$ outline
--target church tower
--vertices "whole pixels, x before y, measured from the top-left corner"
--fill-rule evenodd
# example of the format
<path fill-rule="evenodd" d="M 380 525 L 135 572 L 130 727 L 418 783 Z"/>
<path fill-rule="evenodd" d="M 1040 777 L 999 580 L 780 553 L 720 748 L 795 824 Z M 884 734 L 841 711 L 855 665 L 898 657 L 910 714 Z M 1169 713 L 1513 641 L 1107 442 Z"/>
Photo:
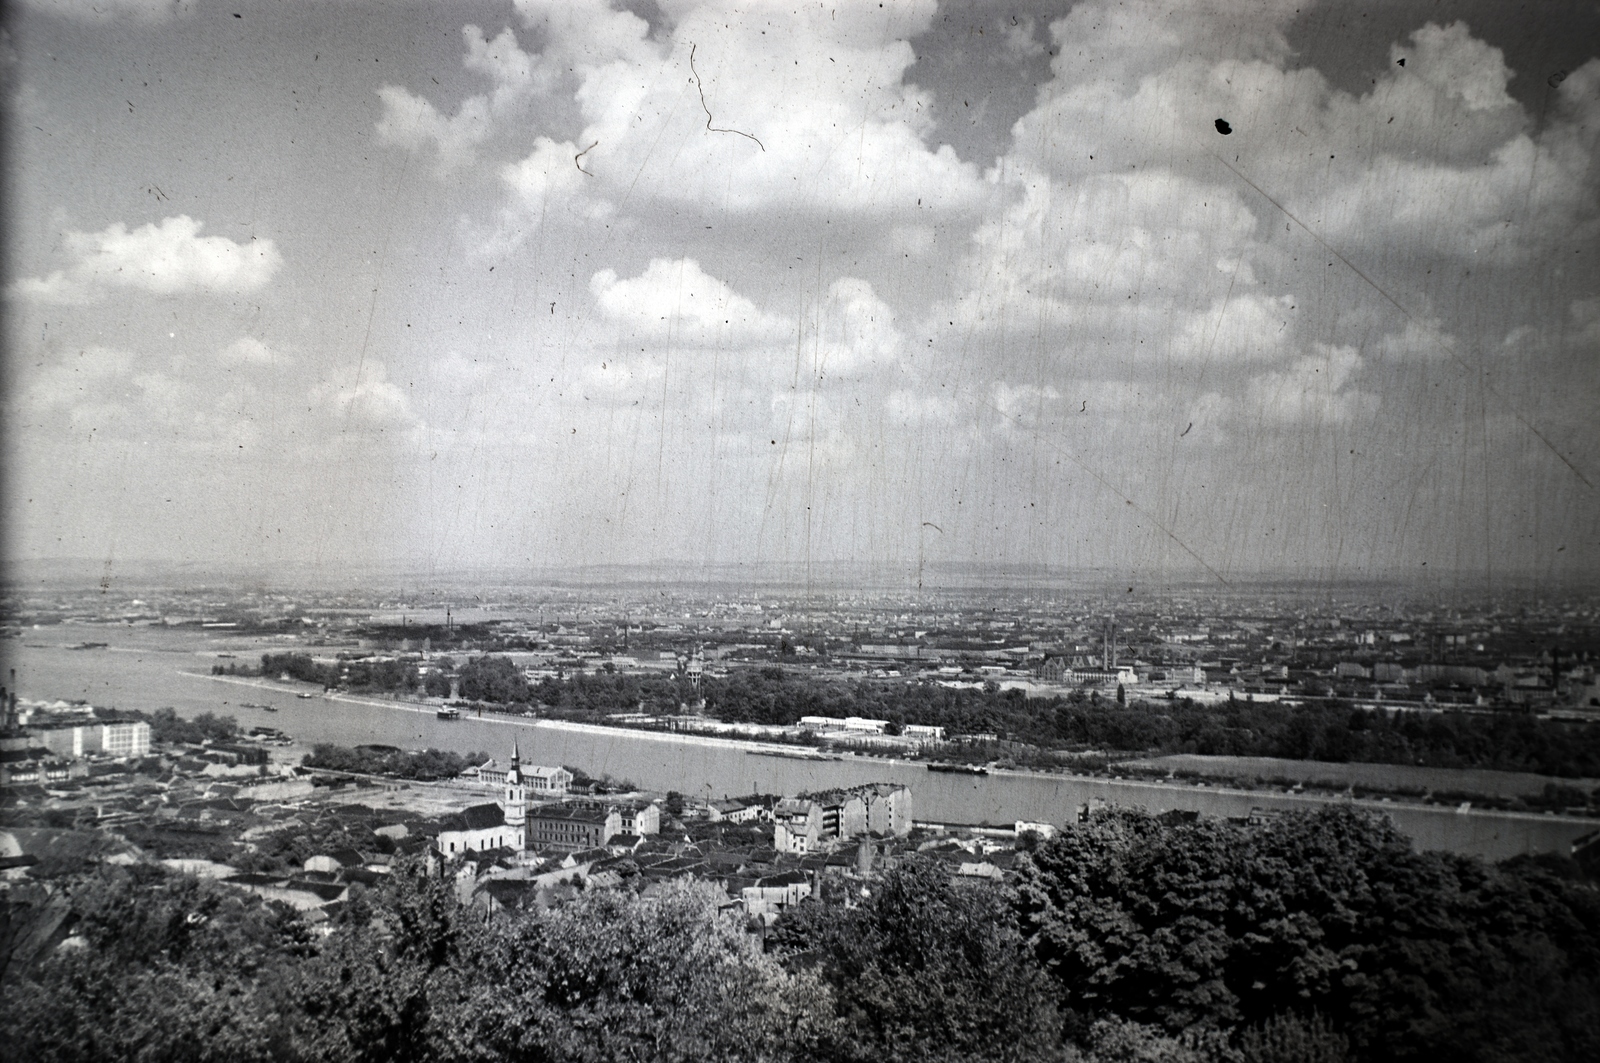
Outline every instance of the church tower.
<path fill-rule="evenodd" d="M 506 778 L 504 806 L 506 824 L 515 831 L 517 838 L 517 847 L 519 851 L 526 848 L 527 793 L 520 771 L 520 758 L 517 746 L 514 741 L 513 753 L 509 770 Z"/>

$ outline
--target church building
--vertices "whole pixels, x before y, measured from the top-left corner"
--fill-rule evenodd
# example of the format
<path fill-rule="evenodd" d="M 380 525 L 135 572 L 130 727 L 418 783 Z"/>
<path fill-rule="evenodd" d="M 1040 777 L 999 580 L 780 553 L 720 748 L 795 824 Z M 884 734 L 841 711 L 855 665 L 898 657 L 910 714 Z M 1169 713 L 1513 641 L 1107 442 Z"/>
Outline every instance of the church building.
<path fill-rule="evenodd" d="M 527 816 L 528 808 L 527 785 L 522 777 L 519 751 L 514 743 L 512 760 L 503 785 L 501 802 L 476 805 L 445 818 L 437 842 L 438 851 L 445 857 L 459 856 L 465 853 L 499 849 L 521 852 L 527 848 Z"/>

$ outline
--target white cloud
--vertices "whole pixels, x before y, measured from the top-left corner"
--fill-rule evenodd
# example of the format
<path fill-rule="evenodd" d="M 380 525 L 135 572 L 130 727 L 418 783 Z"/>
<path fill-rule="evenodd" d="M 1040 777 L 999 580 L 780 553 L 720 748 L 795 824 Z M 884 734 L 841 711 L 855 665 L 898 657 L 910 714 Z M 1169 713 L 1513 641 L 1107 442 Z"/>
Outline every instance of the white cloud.
<path fill-rule="evenodd" d="M 1411 47 L 1391 46 L 1390 65 L 1397 66 L 1405 59 L 1404 75 L 1395 75 L 1396 79 L 1413 78 L 1447 97 L 1459 99 L 1471 110 L 1479 111 L 1516 106 L 1506 89 L 1511 76 L 1500 50 L 1473 38 L 1467 24 L 1458 22 L 1444 28 L 1430 22 L 1411 35 Z"/>
<path fill-rule="evenodd" d="M 845 277 L 831 285 L 822 308 L 822 333 L 815 368 L 819 376 L 834 377 L 853 375 L 866 370 L 890 368 L 898 362 L 904 351 L 904 338 L 895 325 L 895 316 L 891 307 L 877 296 L 870 284 L 858 278 Z"/>
<path fill-rule="evenodd" d="M 1558 89 L 1553 121 L 1540 134 L 1505 89 L 1510 75 L 1500 51 L 1474 38 L 1466 24 L 1425 25 L 1395 46 L 1385 73 L 1360 97 L 1335 89 L 1315 68 L 1294 68 L 1282 33 L 1295 13 L 1294 5 L 1188 5 L 1177 11 L 1159 0 L 1088 0 L 1051 27 L 1059 52 L 1037 107 L 1017 123 L 1011 164 L 1035 169 L 1059 181 L 1144 169 L 1157 158 L 1174 173 L 1237 189 L 1258 212 L 1275 212 L 1219 161 L 1221 157 L 1338 247 L 1395 247 L 1468 257 L 1488 253 L 1525 257 L 1558 233 L 1593 229 L 1596 213 L 1592 144 L 1580 134 L 1600 111 L 1588 64 Z M 1218 117 L 1230 122 L 1226 141 L 1212 127 Z"/>
<path fill-rule="evenodd" d="M 972 207 L 987 191 L 976 167 L 926 140 L 933 127 L 931 97 L 902 80 L 915 60 L 908 38 L 930 27 L 935 8 L 929 1 L 889 3 L 888 8 L 755 6 L 723 0 L 666 4 L 670 33 L 652 36 L 647 22 L 599 0 L 518 0 L 524 26 L 543 48 L 525 53 L 509 30 L 488 42 L 468 26 L 466 66 L 495 81 L 494 97 L 475 97 L 447 119 L 432 104 L 392 86 L 385 89 L 386 112 L 380 130 L 388 141 L 416 150 L 432 145 L 446 158 L 464 159 L 486 139 L 489 115 L 500 129 L 501 100 L 542 99 L 560 106 L 534 108 L 527 126 L 531 148 L 522 161 L 501 170 L 519 205 L 542 214 L 556 205 L 582 216 L 592 211 L 581 199 L 706 205 L 736 211 L 779 209 L 874 215 L 932 209 Z M 577 118 L 558 129 L 549 115 L 575 111 Z M 579 152 L 592 181 L 580 180 L 572 160 Z"/>
<path fill-rule="evenodd" d="M 1230 298 L 1219 299 L 1207 310 L 1186 315 L 1177 334 L 1167 348 L 1177 359 L 1201 361 L 1254 361 L 1274 359 L 1290 348 L 1294 335 L 1294 318 L 1298 304 L 1292 294 L 1273 298 L 1251 293 L 1236 293 Z"/>
<path fill-rule="evenodd" d="M 38 411 L 72 406 L 85 401 L 104 401 L 106 390 L 120 380 L 126 380 L 137 368 L 135 355 L 125 350 L 92 344 L 75 352 L 53 364 L 21 368 L 18 374 L 23 408 Z"/>
<path fill-rule="evenodd" d="M 1062 397 L 1054 386 L 1029 384 L 1015 385 L 1003 383 L 995 384 L 993 391 L 993 405 L 1003 418 L 1005 427 L 1032 427 L 1045 419 L 1046 411 L 1052 410 Z"/>
<path fill-rule="evenodd" d="M 694 258 L 672 260 L 657 258 L 636 278 L 620 279 L 613 269 L 600 270 L 590 280 L 590 290 L 603 314 L 609 319 L 681 347 L 705 347 L 778 340 L 793 330 L 785 320 L 764 312 L 724 282 L 705 273 Z"/>
<path fill-rule="evenodd" d="M 1283 298 L 1260 293 L 1252 260 L 1272 260 L 1276 253 L 1258 244 L 1259 222 L 1234 191 L 1157 167 L 1130 173 L 1091 175 L 1070 182 L 1022 168 L 1007 179 L 1022 191 L 1019 201 L 999 218 L 978 227 L 962 270 L 965 291 L 930 315 L 961 329 L 996 330 L 1018 322 L 1065 331 L 1080 345 L 1086 337 L 1148 337 L 1144 357 L 1173 353 L 1187 359 L 1215 348 L 1220 355 L 1250 354 L 1279 330 Z M 1221 320 L 1227 341 L 1211 342 Z"/>
<path fill-rule="evenodd" d="M 310 397 L 316 407 L 336 420 L 338 429 L 362 432 L 382 432 L 406 429 L 416 426 L 416 421 L 406 389 L 388 379 L 387 369 L 383 363 L 368 358 L 360 366 L 336 371 L 311 389 Z"/>
<path fill-rule="evenodd" d="M 467 25 L 462 30 L 468 53 L 462 63 L 467 69 L 486 76 L 495 86 L 491 103 L 496 111 L 503 110 L 529 94 L 548 90 L 558 73 L 551 69 L 548 63 L 540 63 L 535 56 L 522 50 L 513 31 L 508 27 L 491 40 L 476 25 Z"/>
<path fill-rule="evenodd" d="M 1579 330 L 1578 337 L 1579 342 L 1600 346 L 1600 296 L 1576 300 L 1570 304 L 1569 313 Z"/>
<path fill-rule="evenodd" d="M 476 146 L 488 137 L 490 130 L 489 102 L 486 96 L 474 96 L 465 100 L 455 115 L 445 118 L 431 102 L 399 86 L 385 85 L 377 91 L 383 106 L 383 114 L 376 127 L 381 141 L 415 151 L 431 147 L 437 154 L 438 171 L 443 175 L 458 167 L 471 164 L 476 158 Z"/>
<path fill-rule="evenodd" d="M 1450 357 L 1458 351 L 1458 339 L 1443 328 L 1438 318 L 1408 320 L 1401 332 L 1384 335 L 1377 343 L 1375 353 L 1382 357 L 1409 361 L 1420 359 L 1434 359 Z"/>
<path fill-rule="evenodd" d="M 254 366 L 282 365 L 292 361 L 289 357 L 273 349 L 255 337 L 243 336 L 218 352 L 219 359 L 225 363 L 244 364 Z"/>
<path fill-rule="evenodd" d="M 535 138 L 533 151 L 519 162 L 506 164 L 500 171 L 501 178 L 524 210 L 533 215 L 543 215 L 550 210 L 574 212 L 593 218 L 604 217 L 612 211 L 610 205 L 602 200 L 583 197 L 578 194 L 593 177 L 581 167 L 583 150 L 570 142 L 557 143 L 544 135 Z"/>
<path fill-rule="evenodd" d="M 74 263 L 43 278 L 22 278 L 13 285 L 14 294 L 31 301 L 68 305 L 90 302 L 107 288 L 131 288 L 163 296 L 200 292 L 220 294 L 254 291 L 266 285 L 283 263 L 272 239 L 254 239 L 242 244 L 222 236 L 199 236 L 203 223 L 184 214 L 130 230 L 120 221 L 97 233 L 67 232 L 63 242 Z"/>
<path fill-rule="evenodd" d="M 519 108 L 536 94 L 549 90 L 556 76 L 549 63 L 521 50 L 514 32 L 508 27 L 491 40 L 477 26 L 468 24 L 462 31 L 466 49 L 463 67 L 488 79 L 494 85 L 491 93 L 468 96 L 448 118 L 429 100 L 397 85 L 384 85 L 377 91 L 384 108 L 376 128 L 381 141 L 414 152 L 434 151 L 438 173 L 441 177 L 477 161 L 478 148 L 493 135 L 497 128 L 518 115 Z"/>
<path fill-rule="evenodd" d="M 1354 348 L 1319 345 L 1316 354 L 1298 358 L 1283 371 L 1263 374 L 1250 379 L 1246 393 L 1246 412 L 1269 424 L 1293 425 L 1314 424 L 1321 425 L 1344 424 L 1377 411 L 1378 397 L 1351 385 L 1365 362 Z"/>
<path fill-rule="evenodd" d="M 923 423 L 942 424 L 954 422 L 964 411 L 947 389 L 931 390 L 916 390 L 901 388 L 891 392 L 884 401 L 884 407 L 892 422 L 905 426 L 915 426 Z M 966 411 L 970 417 L 972 411 Z"/>

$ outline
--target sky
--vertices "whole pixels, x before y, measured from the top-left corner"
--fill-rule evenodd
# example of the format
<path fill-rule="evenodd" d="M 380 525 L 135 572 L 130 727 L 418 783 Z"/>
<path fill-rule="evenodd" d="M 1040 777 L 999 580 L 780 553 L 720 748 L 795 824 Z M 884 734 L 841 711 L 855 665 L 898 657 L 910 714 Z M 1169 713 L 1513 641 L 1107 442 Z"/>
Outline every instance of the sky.
<path fill-rule="evenodd" d="M 1125 572 L 1130 580 L 1403 577 L 1454 585 L 1526 577 L 1551 586 L 1600 575 L 1600 15 L 1594 3 L 1081 0 L 1077 3 L 551 0 L 349 3 L 317 0 L 21 0 L 6 25 L 5 550 L 11 558 L 344 569 L 380 563 L 438 570 L 653 564 L 905 575 L 927 567 L 986 565 Z"/>

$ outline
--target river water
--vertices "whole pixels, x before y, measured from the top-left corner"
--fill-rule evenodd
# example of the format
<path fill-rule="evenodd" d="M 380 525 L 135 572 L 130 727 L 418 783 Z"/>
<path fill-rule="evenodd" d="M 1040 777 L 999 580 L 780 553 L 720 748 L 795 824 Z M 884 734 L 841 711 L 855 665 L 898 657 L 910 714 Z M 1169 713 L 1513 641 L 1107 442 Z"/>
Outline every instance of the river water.
<path fill-rule="evenodd" d="M 16 689 L 24 700 L 82 699 L 101 706 L 149 711 L 169 705 L 186 717 L 207 711 L 233 716 L 244 726 L 267 724 L 292 734 L 301 745 L 323 742 L 487 752 L 504 763 L 515 739 L 526 763 L 575 765 L 596 776 L 608 774 L 656 791 L 676 790 L 695 797 L 716 797 L 753 792 L 792 793 L 882 780 L 906 784 L 912 791 L 917 820 L 1008 826 L 1020 819 L 1063 824 L 1092 798 L 1159 811 L 1182 808 L 1213 816 L 1245 816 L 1253 809 L 1309 808 L 1328 799 L 1282 793 L 1236 791 L 1179 784 L 1075 776 L 998 772 L 983 777 L 929 772 L 923 765 L 864 758 L 812 761 L 757 754 L 733 742 L 489 717 L 441 721 L 431 708 L 354 699 L 294 696 L 311 688 L 297 684 L 246 685 L 209 676 L 219 654 L 233 654 L 238 664 L 254 663 L 263 651 L 298 648 L 294 643 L 212 636 L 196 631 L 122 626 L 66 625 L 25 630 L 22 639 L 0 641 L 0 667 L 16 669 Z M 1566 851 L 1572 841 L 1600 825 L 1580 818 L 1443 809 L 1416 805 L 1359 802 L 1387 813 L 1420 849 L 1442 849 L 1499 859 L 1527 852 Z M 83 642 L 106 642 L 106 648 L 69 649 Z M 275 714 L 243 704 L 273 704 Z"/>

